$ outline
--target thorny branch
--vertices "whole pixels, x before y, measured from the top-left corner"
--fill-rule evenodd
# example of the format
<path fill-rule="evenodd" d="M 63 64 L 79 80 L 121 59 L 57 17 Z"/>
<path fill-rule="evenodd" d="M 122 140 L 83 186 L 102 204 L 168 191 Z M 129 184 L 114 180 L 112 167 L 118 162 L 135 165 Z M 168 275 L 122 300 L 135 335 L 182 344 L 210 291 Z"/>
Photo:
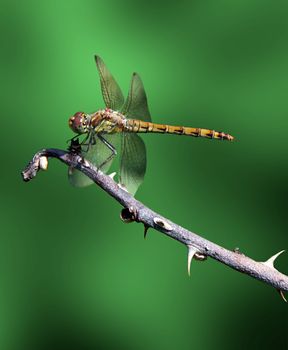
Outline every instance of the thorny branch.
<path fill-rule="evenodd" d="M 148 228 L 153 228 L 182 243 L 188 247 L 188 272 L 190 275 L 190 265 L 193 257 L 198 260 L 203 260 L 208 256 L 232 268 L 271 285 L 278 290 L 284 300 L 286 301 L 283 292 L 288 290 L 288 276 L 284 275 L 274 268 L 274 261 L 283 251 L 276 254 L 264 262 L 257 262 L 248 257 L 236 250 L 230 251 L 201 237 L 194 233 L 185 229 L 153 211 L 137 200 L 124 190 L 118 186 L 110 176 L 104 174 L 95 167 L 89 162 L 77 154 L 55 149 L 44 149 L 36 153 L 22 173 L 24 181 L 28 181 L 35 177 L 37 173 L 40 169 L 46 170 L 48 165 L 48 158 L 56 158 L 68 165 L 76 168 L 89 177 L 105 191 L 117 200 L 124 208 L 122 211 L 122 220 L 127 222 L 134 221 L 144 224 L 144 234 L 146 235 Z"/>

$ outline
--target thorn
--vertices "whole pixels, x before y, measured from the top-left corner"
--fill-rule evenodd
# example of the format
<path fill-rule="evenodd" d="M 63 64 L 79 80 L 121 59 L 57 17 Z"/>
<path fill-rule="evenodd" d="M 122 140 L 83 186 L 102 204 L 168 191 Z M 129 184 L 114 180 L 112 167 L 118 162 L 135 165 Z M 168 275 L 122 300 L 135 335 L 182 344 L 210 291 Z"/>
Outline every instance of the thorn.
<path fill-rule="evenodd" d="M 167 231 L 172 231 L 172 226 L 165 221 L 160 218 L 156 217 L 153 220 L 156 225 L 159 226 Z"/>
<path fill-rule="evenodd" d="M 279 293 L 281 297 L 284 301 L 285 302 L 287 303 L 287 301 L 282 290 L 277 290 Z"/>
<path fill-rule="evenodd" d="M 82 158 L 80 158 L 79 160 L 79 164 L 80 162 L 84 167 L 89 168 L 90 164 L 89 163 L 86 159 Z M 98 169 L 97 167 L 97 171 L 101 171 Z"/>
<path fill-rule="evenodd" d="M 149 227 L 148 225 L 144 224 L 144 239 L 146 239 L 147 234 Z"/>
<path fill-rule="evenodd" d="M 47 170 L 48 166 L 48 158 L 45 156 L 41 156 L 39 162 L 40 168 L 43 170 Z"/>
<path fill-rule="evenodd" d="M 114 180 L 114 178 L 116 174 L 116 172 L 113 172 L 107 176 L 111 177 L 110 178 Z"/>
<path fill-rule="evenodd" d="M 190 272 L 191 262 L 193 258 L 193 257 L 198 250 L 193 246 L 191 245 L 186 246 L 188 247 L 188 274 L 190 277 Z"/>
<path fill-rule="evenodd" d="M 274 264 L 275 261 L 278 256 L 284 252 L 286 251 L 284 250 L 283 250 L 279 252 L 268 259 L 267 261 L 261 263 L 265 264 L 265 265 L 275 269 Z"/>
<path fill-rule="evenodd" d="M 128 193 L 129 193 L 126 187 L 124 187 L 126 186 L 120 183 L 118 183 L 119 188 L 127 192 Z"/>

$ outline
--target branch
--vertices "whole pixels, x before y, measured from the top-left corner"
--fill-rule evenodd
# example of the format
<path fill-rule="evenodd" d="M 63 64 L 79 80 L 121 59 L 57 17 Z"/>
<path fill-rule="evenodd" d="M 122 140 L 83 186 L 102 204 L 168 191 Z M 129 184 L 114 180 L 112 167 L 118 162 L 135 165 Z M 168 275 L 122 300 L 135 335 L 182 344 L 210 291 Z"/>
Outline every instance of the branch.
<path fill-rule="evenodd" d="M 145 237 L 148 228 L 153 228 L 182 243 L 188 247 L 188 272 L 190 275 L 190 265 L 193 257 L 198 260 L 203 260 L 208 256 L 232 268 L 273 286 L 278 290 L 286 302 L 283 291 L 288 291 L 288 276 L 284 275 L 274 268 L 274 261 L 283 251 L 276 254 L 264 262 L 257 262 L 239 252 L 238 250 L 230 251 L 195 234 L 174 223 L 150 209 L 138 201 L 122 188 L 109 176 L 104 174 L 89 162 L 77 154 L 55 149 L 44 149 L 36 153 L 22 173 L 23 181 L 29 181 L 36 176 L 37 172 L 41 169 L 46 170 L 48 165 L 48 158 L 56 158 L 69 166 L 75 167 L 89 177 L 105 191 L 119 202 L 124 208 L 122 211 L 122 220 L 128 222 L 135 221 L 144 224 L 144 233 Z"/>

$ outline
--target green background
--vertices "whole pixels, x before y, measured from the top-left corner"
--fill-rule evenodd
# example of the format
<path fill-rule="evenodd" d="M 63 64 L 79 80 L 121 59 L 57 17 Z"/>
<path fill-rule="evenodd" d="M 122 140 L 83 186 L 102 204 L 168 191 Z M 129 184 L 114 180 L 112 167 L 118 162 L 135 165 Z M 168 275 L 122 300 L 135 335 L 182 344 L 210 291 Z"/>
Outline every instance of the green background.
<path fill-rule="evenodd" d="M 21 1 L 1 0 L 1 152 L 0 341 L 0 349 L 184 349 L 256 349 L 287 348 L 287 307 L 274 289 L 209 259 L 205 263 L 193 262 L 189 279 L 186 266 L 186 247 L 151 229 L 143 241 L 143 228 L 138 224 L 125 225 L 118 219 L 121 206 L 96 186 L 83 189 L 72 188 L 68 183 L 66 166 L 54 160 L 49 162 L 49 171 L 41 174 L 31 183 L 23 183 L 19 174 L 35 152 L 44 147 L 67 148 L 66 142 L 72 135 L 67 123 L 68 117 L 79 110 L 90 112 L 103 107 L 98 78 L 93 56 L 96 52 L 101 56 L 126 94 L 132 72 L 137 71 L 144 80 L 153 121 L 222 130 L 235 136 L 238 140 L 233 143 L 165 135 L 144 135 L 148 153 L 148 167 L 145 181 L 136 197 L 153 209 L 181 225 L 229 249 L 237 247 L 248 256 L 261 261 L 288 247 L 287 230 L 288 60 L 288 4 L 284 1 L 243 0 L 235 1 L 91 1 Z M 276 268 L 288 274 L 287 255 L 283 254 L 276 262 Z"/>

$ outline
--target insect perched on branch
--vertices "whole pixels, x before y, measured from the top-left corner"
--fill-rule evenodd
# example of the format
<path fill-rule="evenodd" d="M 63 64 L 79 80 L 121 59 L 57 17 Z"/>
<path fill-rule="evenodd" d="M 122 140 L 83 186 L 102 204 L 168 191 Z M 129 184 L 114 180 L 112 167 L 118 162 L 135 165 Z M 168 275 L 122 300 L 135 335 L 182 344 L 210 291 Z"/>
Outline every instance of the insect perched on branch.
<path fill-rule="evenodd" d="M 99 56 L 95 56 L 96 63 L 100 78 L 102 93 L 106 108 L 102 109 L 90 114 L 82 112 L 77 112 L 69 120 L 69 126 L 77 135 L 72 138 L 72 143 L 71 150 L 76 145 L 75 141 L 81 135 L 85 135 L 84 140 L 76 146 L 81 148 L 81 154 L 104 172 L 108 171 L 116 154 L 120 147 L 120 155 L 119 184 L 134 195 L 143 181 L 146 170 L 146 153 L 145 144 L 138 134 L 141 133 L 163 133 L 232 141 L 234 137 L 228 134 L 208 129 L 169 125 L 152 123 L 147 102 L 147 98 L 142 81 L 137 73 L 133 73 L 129 93 L 125 102 L 121 89 L 102 60 Z M 84 175 L 74 168 L 69 168 L 69 177 L 72 184 L 81 187 L 86 186 L 92 183 L 91 179 Z"/>

